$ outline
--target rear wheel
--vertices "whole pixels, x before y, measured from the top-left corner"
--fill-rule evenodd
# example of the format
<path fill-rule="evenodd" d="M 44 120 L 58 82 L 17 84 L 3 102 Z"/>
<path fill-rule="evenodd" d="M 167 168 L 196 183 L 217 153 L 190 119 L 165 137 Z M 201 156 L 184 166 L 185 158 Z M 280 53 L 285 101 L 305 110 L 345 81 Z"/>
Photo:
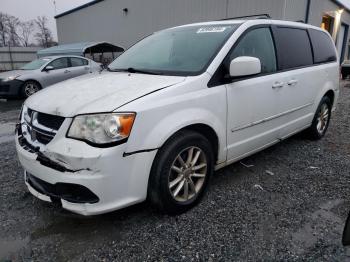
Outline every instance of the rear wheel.
<path fill-rule="evenodd" d="M 150 179 L 148 193 L 149 199 L 157 208 L 166 213 L 171 214 L 179 214 L 188 210 L 199 202 L 207 188 L 210 177 L 213 172 L 213 154 L 211 146 L 208 140 L 200 134 L 192 131 L 180 131 L 165 144 L 159 151 L 153 164 Z"/>
<path fill-rule="evenodd" d="M 316 140 L 321 139 L 325 134 L 328 128 L 331 116 L 332 103 L 329 97 L 325 96 L 326 97 L 323 97 L 318 107 L 311 126 L 308 130 L 309 135 L 311 139 Z"/>
<path fill-rule="evenodd" d="M 22 89 L 22 96 L 25 98 L 27 98 L 37 92 L 41 89 L 41 87 L 37 82 L 33 81 L 27 81 L 23 84 Z"/>

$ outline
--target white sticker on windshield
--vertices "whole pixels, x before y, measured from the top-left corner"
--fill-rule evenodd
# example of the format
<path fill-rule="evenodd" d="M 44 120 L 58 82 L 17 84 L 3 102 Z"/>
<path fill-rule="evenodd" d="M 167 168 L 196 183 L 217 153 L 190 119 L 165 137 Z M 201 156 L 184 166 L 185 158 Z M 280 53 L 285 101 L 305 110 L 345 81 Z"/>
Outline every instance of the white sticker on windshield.
<path fill-rule="evenodd" d="M 219 33 L 223 32 L 228 28 L 226 27 L 204 27 L 199 29 L 198 29 L 197 33 L 199 34 L 200 33 Z"/>

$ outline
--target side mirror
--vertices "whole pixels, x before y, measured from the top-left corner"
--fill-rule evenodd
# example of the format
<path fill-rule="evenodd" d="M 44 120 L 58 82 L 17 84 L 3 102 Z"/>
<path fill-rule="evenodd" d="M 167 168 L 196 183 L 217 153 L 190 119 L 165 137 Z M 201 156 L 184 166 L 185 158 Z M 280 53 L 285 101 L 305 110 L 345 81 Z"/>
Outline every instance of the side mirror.
<path fill-rule="evenodd" d="M 49 71 L 54 70 L 54 67 L 52 66 L 46 66 L 44 69 L 44 71 Z"/>
<path fill-rule="evenodd" d="M 246 56 L 242 56 L 236 58 L 231 61 L 230 66 L 229 72 L 231 77 L 240 77 L 254 75 L 261 73 L 261 64 L 260 59 L 253 57 Z"/>

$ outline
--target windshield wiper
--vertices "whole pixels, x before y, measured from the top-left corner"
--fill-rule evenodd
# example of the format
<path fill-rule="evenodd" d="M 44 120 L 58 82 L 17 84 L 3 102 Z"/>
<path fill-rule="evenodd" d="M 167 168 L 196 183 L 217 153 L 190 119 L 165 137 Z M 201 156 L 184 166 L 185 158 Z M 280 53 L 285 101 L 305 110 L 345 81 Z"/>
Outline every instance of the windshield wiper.
<path fill-rule="evenodd" d="M 107 70 L 111 72 L 122 72 L 137 73 L 153 75 L 163 75 L 163 73 L 155 71 L 150 70 L 146 70 L 136 69 L 131 67 L 126 69 L 115 69 L 115 70 L 108 67 L 107 66 Z"/>

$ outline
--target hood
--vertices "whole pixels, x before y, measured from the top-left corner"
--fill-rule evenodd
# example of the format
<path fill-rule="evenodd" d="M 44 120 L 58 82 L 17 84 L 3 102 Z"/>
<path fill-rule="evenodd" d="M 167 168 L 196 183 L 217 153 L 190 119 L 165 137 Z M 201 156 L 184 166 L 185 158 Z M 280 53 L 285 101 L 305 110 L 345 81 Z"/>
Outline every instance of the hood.
<path fill-rule="evenodd" d="M 51 86 L 40 91 L 26 100 L 25 104 L 30 108 L 36 111 L 66 117 L 73 117 L 79 114 L 95 113 L 102 112 L 110 112 L 119 107 L 131 101 L 163 88 L 171 86 L 184 81 L 185 77 L 171 76 L 164 76 L 140 74 L 135 74 L 120 72 L 104 72 L 100 73 L 95 73 L 76 78 Z"/>
<path fill-rule="evenodd" d="M 11 70 L 13 71 L 9 71 L 0 73 L 0 79 L 5 79 L 11 76 L 20 76 L 30 73 L 34 72 L 31 70 Z"/>

